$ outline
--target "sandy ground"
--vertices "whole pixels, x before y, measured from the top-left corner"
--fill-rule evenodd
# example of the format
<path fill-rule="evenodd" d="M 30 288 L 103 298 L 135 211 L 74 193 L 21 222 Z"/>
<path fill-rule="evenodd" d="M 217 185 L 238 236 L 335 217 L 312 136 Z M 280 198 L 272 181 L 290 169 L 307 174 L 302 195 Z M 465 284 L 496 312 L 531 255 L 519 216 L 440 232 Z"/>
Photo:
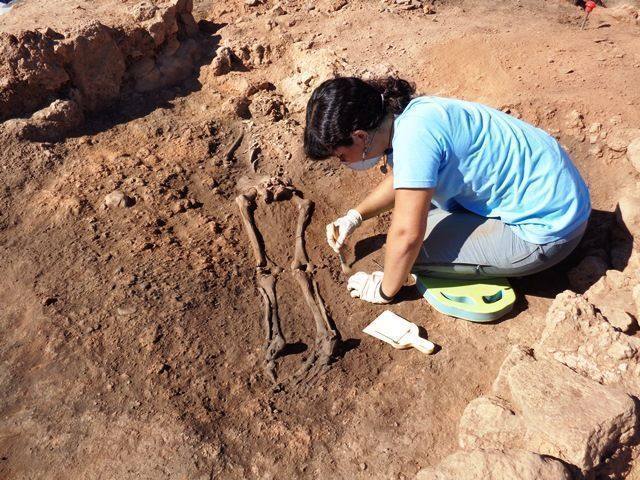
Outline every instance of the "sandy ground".
<path fill-rule="evenodd" d="M 589 127 L 598 122 L 609 136 L 640 126 L 640 28 L 629 18 L 596 8 L 585 30 L 580 31 L 581 10 L 562 2 L 435 3 L 436 14 L 399 10 L 389 3 L 350 1 L 336 11 L 330 2 L 318 3 L 313 10 L 293 1 L 281 3 L 285 15 L 272 14 L 271 4 L 248 7 L 242 1 L 195 2 L 194 16 L 216 23 L 213 33 L 222 45 L 263 45 L 267 61 L 216 78 L 206 74 L 206 65 L 182 86 L 144 95 L 132 94 L 106 112 L 90 117 L 82 131 L 59 143 L 28 143 L 0 137 L 0 306 L 0 478 L 21 478 L 208 478 L 411 478 L 421 466 L 431 465 L 455 450 L 457 422 L 468 401 L 487 391 L 509 346 L 537 339 L 551 298 L 568 287 L 565 271 L 589 248 L 606 245 L 618 191 L 640 179 L 623 154 L 608 147 L 606 138 L 590 139 Z M 408 288 L 391 310 L 423 326 L 440 350 L 430 357 L 415 351 L 394 351 L 360 331 L 385 308 L 349 299 L 337 259 L 324 243 L 324 225 L 351 207 L 383 177 L 379 171 L 358 173 L 342 170 L 336 162 L 309 163 L 301 153 L 302 110 L 310 89 L 295 82 L 308 75 L 311 86 L 329 72 L 351 74 L 396 72 L 415 82 L 420 92 L 479 101 L 506 110 L 558 136 L 589 184 L 596 213 L 586 242 L 571 258 L 551 271 L 513 282 L 519 297 L 514 313 L 496 324 L 478 325 L 440 315 Z M 254 285 L 254 263 L 234 202 L 238 184 L 246 185 L 261 175 L 285 175 L 316 206 L 307 234 L 307 246 L 326 305 L 345 343 L 326 374 L 299 386 L 274 386 L 263 372 L 264 338 L 260 298 Z M 293 255 L 297 211 L 290 201 L 259 205 L 255 218 L 272 260 L 285 269 L 276 284 L 284 333 L 291 347 L 277 362 L 278 378 L 290 377 L 313 349 L 314 320 L 287 268 Z M 358 233 L 356 268 L 371 271 L 381 262 L 388 216 L 367 223 Z M 237 118 L 228 98 L 242 96 L 248 85 L 267 80 L 276 86 L 275 92 L 261 91 L 252 97 L 250 121 Z M 130 208 L 106 209 L 103 197 L 117 188 L 136 201 Z M 241 128 L 246 139 L 229 165 L 222 157 Z M 245 156 L 252 141 L 263 148 L 254 175 Z M 274 121 L 271 105 L 287 107 L 284 118 Z M 584 129 L 572 127 L 571 111 L 581 114 Z M 0 27 L 10 28 L 12 12 L 1 19 Z"/>

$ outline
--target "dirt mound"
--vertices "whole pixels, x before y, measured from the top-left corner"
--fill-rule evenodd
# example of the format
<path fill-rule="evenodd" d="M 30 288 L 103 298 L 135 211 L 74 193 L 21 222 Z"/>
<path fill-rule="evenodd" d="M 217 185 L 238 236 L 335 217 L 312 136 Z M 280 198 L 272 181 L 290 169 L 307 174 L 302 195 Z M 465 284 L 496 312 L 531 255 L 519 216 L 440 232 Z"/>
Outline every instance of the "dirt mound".
<path fill-rule="evenodd" d="M 0 75 L 4 78 L 0 90 L 0 120 L 29 114 L 56 99 L 74 100 L 84 111 L 95 111 L 104 108 L 118 98 L 125 84 L 132 83 L 139 92 L 176 84 L 191 74 L 199 52 L 193 37 L 198 34 L 198 28 L 191 14 L 192 4 L 184 0 L 152 3 L 101 2 L 101 10 L 113 13 L 102 24 L 99 20 L 82 18 L 77 24 L 66 23 L 57 30 L 49 27 L 41 31 L 24 31 L 0 34 L 0 50 L 3 60 L 0 64 Z M 29 21 L 30 9 L 18 9 L 9 16 L 16 25 Z M 59 5 L 49 3 L 46 8 L 54 11 L 61 6 L 68 6 L 69 2 L 63 2 Z M 114 17 L 113 11 L 121 14 Z"/>

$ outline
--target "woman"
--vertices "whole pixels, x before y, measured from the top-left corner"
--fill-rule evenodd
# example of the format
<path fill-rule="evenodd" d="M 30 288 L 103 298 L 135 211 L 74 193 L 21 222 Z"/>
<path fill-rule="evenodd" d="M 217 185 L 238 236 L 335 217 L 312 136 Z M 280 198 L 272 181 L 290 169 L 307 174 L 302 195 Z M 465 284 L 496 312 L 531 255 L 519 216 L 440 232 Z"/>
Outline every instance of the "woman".
<path fill-rule="evenodd" d="M 541 130 L 504 113 L 480 104 L 452 99 L 427 96 L 413 98 L 415 88 L 405 80 L 393 78 L 370 81 L 353 78 L 336 78 L 324 82 L 314 91 L 307 105 L 304 144 L 306 154 L 315 161 L 335 156 L 347 167 L 361 170 L 388 163 L 394 170 L 354 208 L 327 226 L 327 240 L 337 253 L 347 238 L 364 221 L 393 208 L 392 222 L 387 236 L 384 272 L 356 273 L 347 281 L 351 295 L 373 303 L 389 303 L 411 272 L 450 278 L 472 279 L 529 275 L 550 267 L 562 260 L 575 248 L 584 233 L 591 208 L 588 189 L 576 168 L 556 140 Z"/>

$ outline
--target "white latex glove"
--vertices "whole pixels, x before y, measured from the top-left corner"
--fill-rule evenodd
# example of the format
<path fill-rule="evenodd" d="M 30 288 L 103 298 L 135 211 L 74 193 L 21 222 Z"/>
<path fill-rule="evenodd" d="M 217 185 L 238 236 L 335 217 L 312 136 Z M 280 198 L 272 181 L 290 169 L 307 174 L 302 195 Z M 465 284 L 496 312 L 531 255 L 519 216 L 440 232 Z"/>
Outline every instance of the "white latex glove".
<path fill-rule="evenodd" d="M 331 248 L 337 253 L 339 253 L 346 239 L 354 230 L 360 226 L 363 220 L 361 215 L 357 210 L 351 209 L 344 216 L 339 218 L 326 226 L 326 230 L 327 240 Z"/>
<path fill-rule="evenodd" d="M 382 304 L 389 303 L 390 300 L 384 300 L 380 294 L 380 289 L 383 277 L 383 272 L 378 271 L 370 274 L 363 272 L 359 272 L 353 275 L 348 279 L 347 286 L 350 293 L 351 297 L 360 299 L 371 303 Z"/>

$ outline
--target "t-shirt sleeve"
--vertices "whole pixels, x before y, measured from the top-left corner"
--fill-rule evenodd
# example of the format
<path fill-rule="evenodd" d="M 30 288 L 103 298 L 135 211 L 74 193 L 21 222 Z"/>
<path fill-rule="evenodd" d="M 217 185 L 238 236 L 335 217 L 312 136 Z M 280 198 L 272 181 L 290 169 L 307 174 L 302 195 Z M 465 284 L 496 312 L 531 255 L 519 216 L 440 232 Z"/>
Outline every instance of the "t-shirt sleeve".
<path fill-rule="evenodd" d="M 435 188 L 438 180 L 438 173 L 444 157 L 444 149 L 441 143 L 430 130 L 428 125 L 429 121 L 422 116 L 407 116 L 403 118 L 399 118 L 396 124 L 393 139 L 393 163 L 394 189 L 405 188 Z"/>

